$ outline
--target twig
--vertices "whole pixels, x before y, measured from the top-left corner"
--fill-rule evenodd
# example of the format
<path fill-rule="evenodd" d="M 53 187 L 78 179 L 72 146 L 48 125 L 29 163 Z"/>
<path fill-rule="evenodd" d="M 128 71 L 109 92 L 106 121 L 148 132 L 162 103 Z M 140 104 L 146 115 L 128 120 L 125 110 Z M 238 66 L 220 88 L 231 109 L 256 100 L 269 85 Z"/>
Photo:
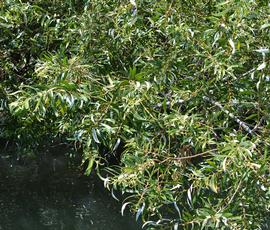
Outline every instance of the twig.
<path fill-rule="evenodd" d="M 246 76 L 249 74 L 251 74 L 257 70 L 257 68 L 252 68 L 252 69 L 244 73 L 237 78 L 235 78 L 235 80 Z M 224 81 L 228 80 L 229 76 L 227 77 L 226 77 L 222 80 L 226 80 Z"/>
<path fill-rule="evenodd" d="M 200 153 L 194 155 L 182 157 L 168 157 L 164 160 L 158 163 L 163 163 L 169 160 L 180 161 L 187 160 L 201 156 L 207 155 L 213 151 L 218 150 L 216 149 L 211 149 L 211 150 Z"/>
<path fill-rule="evenodd" d="M 261 117 L 260 121 L 256 124 L 252 131 L 253 132 L 259 129 L 265 118 L 263 117 L 265 116 Z"/>

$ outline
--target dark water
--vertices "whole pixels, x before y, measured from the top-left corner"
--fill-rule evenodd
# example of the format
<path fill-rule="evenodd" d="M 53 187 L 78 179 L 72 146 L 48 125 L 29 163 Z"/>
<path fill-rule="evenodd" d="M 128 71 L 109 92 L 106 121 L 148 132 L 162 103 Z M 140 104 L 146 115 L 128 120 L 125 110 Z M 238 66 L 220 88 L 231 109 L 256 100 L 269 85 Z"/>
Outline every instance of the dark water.
<path fill-rule="evenodd" d="M 50 158 L 37 163 L 18 163 L 14 160 L 10 160 L 7 156 L 0 155 L 0 230 L 100 230 L 132 230 L 141 229 L 139 225 L 135 222 L 135 218 L 130 215 L 126 209 L 127 216 L 122 217 L 120 213 L 121 208 L 121 204 L 112 198 L 104 188 L 102 183 L 95 176 L 89 177 L 82 176 L 80 172 L 75 168 L 70 167 L 65 161 L 57 158 Z"/>

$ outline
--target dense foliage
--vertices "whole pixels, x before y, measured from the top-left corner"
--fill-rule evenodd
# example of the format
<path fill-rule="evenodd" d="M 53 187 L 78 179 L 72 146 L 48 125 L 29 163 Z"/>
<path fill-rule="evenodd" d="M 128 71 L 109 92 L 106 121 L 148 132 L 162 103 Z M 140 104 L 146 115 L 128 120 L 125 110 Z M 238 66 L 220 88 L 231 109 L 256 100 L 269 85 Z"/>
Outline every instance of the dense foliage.
<path fill-rule="evenodd" d="M 261 229 L 269 227 L 270 203 L 270 156 L 269 151 L 270 109 L 269 105 L 270 91 L 269 54 L 270 36 L 270 6 L 267 0 L 196 0 L 125 1 L 109 0 L 33 1 L 5 0 L 0 5 L 0 84 L 0 129 L 2 138 L 12 139 L 25 148 L 24 153 L 38 145 L 41 141 L 58 137 L 73 144 L 83 151 L 83 159 L 88 175 L 94 168 L 104 181 L 104 185 L 113 191 L 118 190 L 128 194 L 123 204 L 122 213 L 127 206 L 136 213 L 136 218 L 142 218 L 147 228 L 201 229 Z"/>

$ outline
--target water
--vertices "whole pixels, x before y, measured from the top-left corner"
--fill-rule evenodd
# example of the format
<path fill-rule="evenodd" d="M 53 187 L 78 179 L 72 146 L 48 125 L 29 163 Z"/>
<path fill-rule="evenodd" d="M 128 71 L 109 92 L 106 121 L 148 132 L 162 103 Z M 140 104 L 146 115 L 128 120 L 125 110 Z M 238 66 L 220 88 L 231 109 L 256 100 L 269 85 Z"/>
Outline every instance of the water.
<path fill-rule="evenodd" d="M 40 162 L 20 163 L 9 158 L 0 155 L 0 230 L 136 230 L 141 228 L 134 218 L 126 209 L 127 216 L 122 217 L 120 213 L 121 208 L 121 204 L 112 198 L 110 194 L 105 190 L 102 183 L 95 177 L 86 177 L 73 167 L 66 167 L 67 163 L 56 158 Z"/>

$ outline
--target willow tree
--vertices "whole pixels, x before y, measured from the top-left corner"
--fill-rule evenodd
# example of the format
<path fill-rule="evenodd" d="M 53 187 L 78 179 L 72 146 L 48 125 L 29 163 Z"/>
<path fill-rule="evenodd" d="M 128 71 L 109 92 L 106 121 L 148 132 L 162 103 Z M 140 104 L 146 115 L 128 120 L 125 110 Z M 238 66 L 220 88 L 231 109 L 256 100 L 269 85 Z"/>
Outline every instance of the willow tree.
<path fill-rule="evenodd" d="M 198 228 L 227 229 L 260 229 L 269 227 L 270 190 L 269 167 L 269 105 L 270 87 L 269 64 L 270 25 L 269 16 L 270 10 L 268 1 L 242 0 L 151 1 L 147 0 L 135 1 L 98 0 L 88 1 L 6 1 L 1 4 L 0 30 L 2 35 L 0 53 L 5 58 L 0 62 L 3 94 L 6 106 L 2 106 L 11 125 L 1 128 L 6 135 L 34 147 L 45 136 L 49 138 L 60 136 L 83 150 L 83 162 L 87 165 L 86 174 L 95 169 L 110 191 L 119 190 L 127 194 L 122 207 L 122 214 L 128 206 L 136 215 L 136 219 L 142 218 L 147 228 L 182 229 Z M 34 137 L 37 143 L 29 141 Z"/>

